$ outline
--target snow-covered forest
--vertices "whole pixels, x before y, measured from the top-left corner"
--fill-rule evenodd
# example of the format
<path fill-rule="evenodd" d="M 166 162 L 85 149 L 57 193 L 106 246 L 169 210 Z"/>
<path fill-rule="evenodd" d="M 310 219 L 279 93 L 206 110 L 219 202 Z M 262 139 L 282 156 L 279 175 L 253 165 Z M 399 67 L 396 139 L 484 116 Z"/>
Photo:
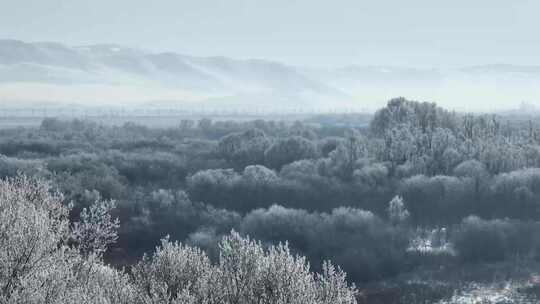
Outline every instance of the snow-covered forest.
<path fill-rule="evenodd" d="M 376 303 L 533 303 L 540 297 L 540 122 L 520 116 L 469 114 L 448 111 L 434 104 L 395 98 L 372 116 L 369 125 L 351 123 L 351 117 L 322 115 L 301 121 L 234 120 L 180 120 L 174 128 L 154 128 L 133 122 L 114 127 L 87 120 L 44 119 L 39 127 L 0 129 L 0 233 L 0 303 Z"/>

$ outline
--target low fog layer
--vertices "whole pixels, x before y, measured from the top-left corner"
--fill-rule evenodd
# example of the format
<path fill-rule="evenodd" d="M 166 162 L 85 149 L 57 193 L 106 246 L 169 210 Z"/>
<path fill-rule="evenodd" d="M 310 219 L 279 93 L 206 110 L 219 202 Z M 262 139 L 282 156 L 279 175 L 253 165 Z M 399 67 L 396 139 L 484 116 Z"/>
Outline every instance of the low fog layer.
<path fill-rule="evenodd" d="M 3 106 L 63 104 L 108 105 L 153 105 L 226 108 L 231 109 L 245 109 L 247 105 L 252 109 L 291 110 L 300 108 L 306 110 L 373 110 L 384 104 L 386 100 L 396 96 L 405 96 L 419 100 L 434 101 L 448 108 L 460 111 L 497 111 L 515 108 L 523 102 L 534 105 L 540 103 L 540 66 L 520 66 L 499 64 L 453 68 L 410 68 L 383 66 L 351 66 L 332 68 L 294 66 L 267 60 L 240 60 L 224 57 L 197 57 L 168 52 L 151 52 L 115 45 L 69 46 L 53 42 L 31 43 L 14 40 L 0 40 L 0 101 Z"/>

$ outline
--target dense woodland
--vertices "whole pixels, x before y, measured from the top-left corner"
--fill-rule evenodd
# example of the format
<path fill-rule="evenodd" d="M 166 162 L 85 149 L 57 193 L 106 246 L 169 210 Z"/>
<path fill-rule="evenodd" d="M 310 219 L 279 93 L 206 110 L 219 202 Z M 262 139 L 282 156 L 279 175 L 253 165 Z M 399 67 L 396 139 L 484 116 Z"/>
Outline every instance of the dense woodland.
<path fill-rule="evenodd" d="M 119 126 L 106 126 L 83 120 L 44 119 L 39 128 L 0 129 L 0 176 L 26 180 L 21 175 L 47 181 L 62 194 L 61 200 L 73 223 L 83 223 L 90 209 L 99 212 L 94 202 L 115 202 L 104 206 L 120 222 L 109 221 L 119 231 L 108 251 L 102 250 L 104 261 L 119 269 L 125 265 L 135 278 L 141 269 L 159 262 L 159 255 L 175 246 L 183 248 L 182 254 L 203 256 L 203 265 L 221 262 L 227 242 L 244 244 L 242 248 L 259 252 L 262 257 L 282 254 L 306 256 L 314 272 L 323 273 L 333 272 L 326 260 L 340 266 L 360 291 L 379 282 L 388 282 L 403 275 L 430 269 L 450 269 L 518 263 L 536 263 L 540 258 L 540 138 L 540 125 L 534 121 L 489 115 L 476 115 L 450 112 L 432 103 L 423 103 L 397 98 L 375 113 L 366 127 L 332 123 L 340 118 L 319 117 L 304 121 L 243 121 L 181 120 L 175 128 L 156 128 L 130 123 Z M 427 296 L 437 300 L 452 295 L 445 291 L 435 291 Z M 159 244 L 161 249 L 151 258 L 139 262 L 144 253 L 152 253 Z M 324 281 L 308 276 L 312 287 Z M 80 252 L 96 252 L 96 247 L 85 250 L 81 244 Z"/>

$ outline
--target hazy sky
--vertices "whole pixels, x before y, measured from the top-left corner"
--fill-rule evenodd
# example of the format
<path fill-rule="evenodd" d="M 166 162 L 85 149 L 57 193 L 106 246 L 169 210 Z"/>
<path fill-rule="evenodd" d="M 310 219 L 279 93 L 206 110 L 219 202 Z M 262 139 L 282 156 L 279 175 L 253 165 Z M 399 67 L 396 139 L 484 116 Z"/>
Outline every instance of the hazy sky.
<path fill-rule="evenodd" d="M 114 43 L 158 51 L 173 51 L 200 56 L 219 55 L 241 58 L 262 58 L 278 60 L 293 64 L 320 66 L 331 65 L 362 64 L 437 67 L 492 63 L 539 64 L 540 42 L 538 38 L 540 1 L 536 0 L 394 0 L 327 0 L 191 0 L 0 0 L 0 37 L 34 41 L 54 41 L 75 45 L 101 43 Z"/>

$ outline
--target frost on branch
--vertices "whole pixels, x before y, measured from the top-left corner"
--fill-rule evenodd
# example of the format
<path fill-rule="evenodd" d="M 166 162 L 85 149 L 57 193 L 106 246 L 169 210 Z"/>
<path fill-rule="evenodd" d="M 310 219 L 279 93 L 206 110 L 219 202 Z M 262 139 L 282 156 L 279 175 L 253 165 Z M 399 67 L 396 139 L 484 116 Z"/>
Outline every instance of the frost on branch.
<path fill-rule="evenodd" d="M 120 225 L 118 219 L 112 219 L 110 212 L 115 206 L 114 201 L 102 201 L 98 198 L 88 209 L 84 208 L 80 215 L 80 220 L 73 225 L 72 232 L 72 239 L 78 244 L 81 251 L 84 255 L 87 255 L 93 253 L 100 255 L 104 253 L 109 245 L 115 243 L 118 238 L 117 231 Z"/>

